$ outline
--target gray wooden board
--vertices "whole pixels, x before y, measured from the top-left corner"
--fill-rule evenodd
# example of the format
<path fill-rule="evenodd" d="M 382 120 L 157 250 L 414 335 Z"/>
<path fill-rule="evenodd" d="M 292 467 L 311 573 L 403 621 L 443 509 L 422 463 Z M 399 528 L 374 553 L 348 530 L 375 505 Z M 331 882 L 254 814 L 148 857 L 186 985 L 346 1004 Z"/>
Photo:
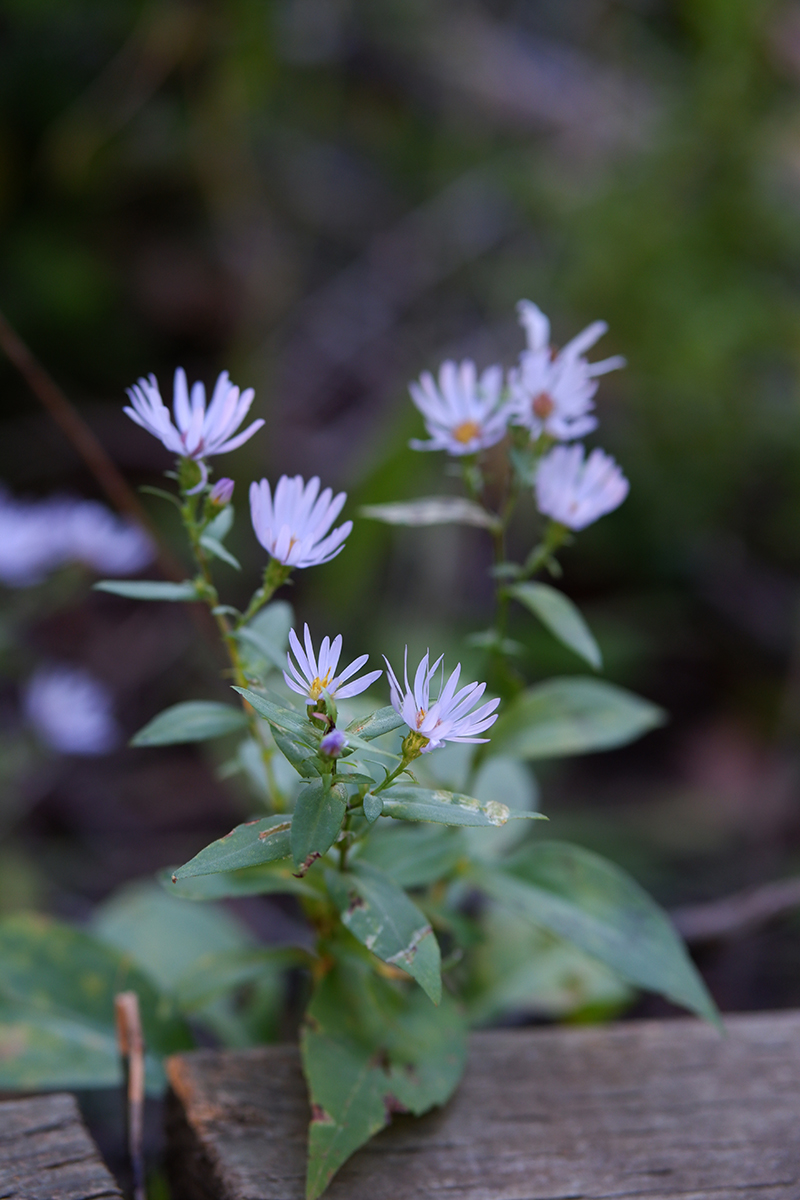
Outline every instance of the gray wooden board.
<path fill-rule="evenodd" d="M 448 1105 L 420 1119 L 402 1116 L 344 1165 L 325 1195 L 333 1200 L 598 1200 L 645 1197 L 649 1200 L 798 1200 L 800 1196 L 800 1012 L 729 1016 L 727 1038 L 694 1019 L 634 1022 L 602 1027 L 499 1030 L 472 1035 L 469 1067 L 460 1088 Z M 308 1106 L 296 1048 L 281 1046 L 242 1051 L 196 1051 L 169 1059 L 172 1172 L 176 1200 L 302 1200 Z"/>
<path fill-rule="evenodd" d="M 96 1147 L 82 1121 L 75 1097 L 67 1094 L 49 1095 L 0 1102 L 0 1200 L 122 1200 L 122 1194 L 102 1160 Z"/>

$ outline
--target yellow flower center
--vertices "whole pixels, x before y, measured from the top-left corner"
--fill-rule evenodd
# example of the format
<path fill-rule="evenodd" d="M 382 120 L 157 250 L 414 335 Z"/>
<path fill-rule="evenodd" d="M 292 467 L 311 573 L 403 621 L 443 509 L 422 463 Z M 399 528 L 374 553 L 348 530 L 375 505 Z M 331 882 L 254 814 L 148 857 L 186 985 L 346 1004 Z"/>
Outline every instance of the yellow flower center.
<path fill-rule="evenodd" d="M 458 425 L 453 431 L 453 436 L 455 440 L 462 444 L 467 444 L 471 441 L 479 436 L 481 432 L 481 426 L 475 421 L 471 420 L 467 420 Z"/>
<path fill-rule="evenodd" d="M 545 392 L 541 392 L 532 400 L 532 410 L 534 415 L 540 419 L 545 419 L 554 412 L 555 404 L 551 397 Z"/>
<path fill-rule="evenodd" d="M 426 716 L 426 710 L 420 709 L 417 714 L 416 721 L 417 729 L 419 729 Z"/>
<path fill-rule="evenodd" d="M 331 671 L 329 670 L 323 678 L 315 677 L 310 687 L 310 693 L 314 700 L 318 699 L 323 690 L 327 688 L 330 682 Z"/>

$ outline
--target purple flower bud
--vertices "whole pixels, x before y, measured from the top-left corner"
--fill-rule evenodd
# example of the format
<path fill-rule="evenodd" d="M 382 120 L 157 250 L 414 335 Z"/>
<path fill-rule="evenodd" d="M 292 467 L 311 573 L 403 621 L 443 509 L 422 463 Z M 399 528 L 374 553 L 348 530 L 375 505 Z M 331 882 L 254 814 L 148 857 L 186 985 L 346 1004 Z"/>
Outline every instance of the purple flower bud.
<path fill-rule="evenodd" d="M 209 501 L 213 504 L 223 507 L 231 503 L 235 485 L 233 480 L 227 477 L 222 477 L 214 484 L 209 495 Z"/>
<path fill-rule="evenodd" d="M 345 734 L 337 728 L 334 728 L 322 738 L 320 745 L 320 751 L 323 756 L 327 758 L 339 758 L 347 744 L 347 739 Z"/>

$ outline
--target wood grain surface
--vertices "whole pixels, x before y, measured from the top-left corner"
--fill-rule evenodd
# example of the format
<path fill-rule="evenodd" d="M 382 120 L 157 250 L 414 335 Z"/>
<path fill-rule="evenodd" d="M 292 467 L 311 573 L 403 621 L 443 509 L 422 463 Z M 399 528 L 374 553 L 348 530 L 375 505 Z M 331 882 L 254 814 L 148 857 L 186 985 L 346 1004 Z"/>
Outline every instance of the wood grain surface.
<path fill-rule="evenodd" d="M 474 1034 L 465 1081 L 447 1106 L 420 1119 L 401 1116 L 339 1171 L 326 1196 L 331 1200 L 614 1200 L 800 1200 L 800 1011 L 727 1017 L 727 1037 L 692 1019 L 624 1023 L 606 1027 L 505 1030 Z M 308 1106 L 296 1048 L 281 1046 L 236 1052 L 197 1051 L 169 1059 L 171 1171 L 176 1200 L 302 1200 Z"/>
<path fill-rule="evenodd" d="M 122 1200 L 122 1194 L 100 1157 L 97 1149 L 82 1121 L 76 1100 L 68 1094 L 53 1094 L 44 1096 L 0 1102 L 0 1200 Z"/>

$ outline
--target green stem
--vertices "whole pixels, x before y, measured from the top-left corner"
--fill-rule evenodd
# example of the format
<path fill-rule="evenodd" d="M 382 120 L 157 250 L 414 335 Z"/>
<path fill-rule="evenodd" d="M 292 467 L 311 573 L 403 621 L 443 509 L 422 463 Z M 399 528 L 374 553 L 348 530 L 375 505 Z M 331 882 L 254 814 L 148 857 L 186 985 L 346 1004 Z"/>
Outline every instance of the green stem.
<path fill-rule="evenodd" d="M 229 659 L 233 676 L 237 686 L 247 688 L 249 683 L 244 670 L 235 633 L 229 622 L 227 614 L 218 610 L 218 594 L 214 584 L 208 557 L 201 543 L 202 531 L 207 522 L 198 517 L 198 495 L 186 495 L 183 489 L 181 514 L 202 584 L 202 593 L 218 629 Z M 277 783 L 272 765 L 273 750 L 265 745 L 261 737 L 259 718 L 250 705 L 242 700 L 251 735 L 260 749 L 272 805 L 276 812 L 284 812 L 287 807 L 287 801 Z M 280 584 L 276 574 L 270 592 L 255 609 L 256 612 L 271 596 Z M 267 584 L 267 578 L 275 560 L 271 560 L 265 572 L 265 585 L 256 594 L 263 593 Z M 245 622 L 243 617 L 235 624 L 237 629 Z M 289 569 L 278 564 L 286 573 L 284 580 L 288 575 Z M 181 463 L 181 477 L 186 468 Z"/>

